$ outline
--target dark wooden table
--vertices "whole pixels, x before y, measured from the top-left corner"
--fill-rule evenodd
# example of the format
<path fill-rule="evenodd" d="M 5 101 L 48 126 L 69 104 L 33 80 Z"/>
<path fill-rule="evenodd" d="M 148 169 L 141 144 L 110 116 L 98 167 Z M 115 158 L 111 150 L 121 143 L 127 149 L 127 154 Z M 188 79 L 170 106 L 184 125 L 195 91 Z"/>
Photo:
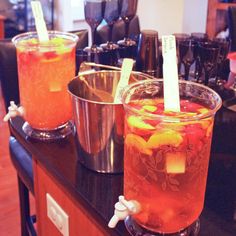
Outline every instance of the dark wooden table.
<path fill-rule="evenodd" d="M 40 165 L 44 167 L 66 190 L 73 198 L 76 201 L 83 205 L 95 220 L 103 227 L 107 229 L 108 235 L 123 236 L 129 235 L 126 230 L 123 222 L 120 222 L 117 227 L 113 230 L 108 229 L 107 224 L 109 220 L 113 215 L 115 202 L 117 202 L 118 196 L 122 194 L 123 190 L 123 174 L 100 174 L 89 170 L 79 163 L 77 157 L 76 144 L 74 136 L 72 135 L 65 139 L 57 142 L 46 143 L 28 139 L 22 131 L 22 126 L 23 122 L 22 118 L 17 117 L 12 120 L 10 125 L 11 131 L 18 141 L 30 152 Z M 217 205 L 212 204 L 206 205 L 200 217 L 201 225 L 200 236 L 236 236 L 236 223 L 231 219 L 226 217 L 217 211 Z"/>

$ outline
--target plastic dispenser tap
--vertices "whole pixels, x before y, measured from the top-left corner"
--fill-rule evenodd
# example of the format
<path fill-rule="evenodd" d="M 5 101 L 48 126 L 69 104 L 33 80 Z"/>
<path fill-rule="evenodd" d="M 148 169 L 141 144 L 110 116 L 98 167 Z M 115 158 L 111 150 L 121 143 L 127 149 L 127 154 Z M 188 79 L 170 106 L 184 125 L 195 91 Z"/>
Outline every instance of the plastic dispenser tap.
<path fill-rule="evenodd" d="M 24 112 L 24 108 L 21 106 L 18 107 L 13 100 L 12 102 L 11 100 L 10 105 L 8 108 L 8 112 L 3 119 L 3 121 L 7 122 L 11 118 L 18 116 L 23 116 Z"/>
<path fill-rule="evenodd" d="M 115 205 L 114 215 L 113 216 L 110 220 L 108 224 L 108 227 L 111 228 L 115 228 L 117 224 L 120 220 L 124 220 L 127 216 L 131 215 L 136 214 L 139 212 L 140 212 L 140 205 L 137 201 L 133 200 L 128 201 L 123 197 L 125 196 L 119 196 L 119 200 Z"/>

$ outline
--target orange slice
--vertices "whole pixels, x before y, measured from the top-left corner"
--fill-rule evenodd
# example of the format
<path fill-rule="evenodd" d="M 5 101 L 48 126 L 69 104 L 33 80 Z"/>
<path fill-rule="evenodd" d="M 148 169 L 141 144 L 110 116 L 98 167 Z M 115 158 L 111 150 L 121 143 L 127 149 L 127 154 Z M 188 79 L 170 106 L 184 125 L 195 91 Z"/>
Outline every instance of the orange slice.
<path fill-rule="evenodd" d="M 197 113 L 193 112 L 182 112 L 178 114 L 177 117 L 181 117 L 179 118 L 186 117 L 191 117 L 197 115 Z"/>
<path fill-rule="evenodd" d="M 62 91 L 62 86 L 60 81 L 51 80 L 49 83 L 49 91 L 52 92 L 58 92 Z"/>
<path fill-rule="evenodd" d="M 198 122 L 201 124 L 201 125 L 203 129 L 208 129 L 209 125 L 210 127 L 212 122 L 211 119 L 211 117 L 210 119 L 208 118 L 209 119 L 205 119 Z"/>
<path fill-rule="evenodd" d="M 163 145 L 168 145 L 172 146 L 177 147 L 182 143 L 183 139 L 180 133 L 176 131 L 172 130 L 162 130 L 164 131 L 157 132 L 152 135 L 149 139 L 147 143 L 147 147 L 153 149 L 153 148 L 157 148 Z"/>
<path fill-rule="evenodd" d="M 214 123 L 212 122 L 207 124 L 209 124 L 209 125 L 206 132 L 206 136 L 209 137 L 212 132 Z"/>
<path fill-rule="evenodd" d="M 152 150 L 151 150 L 147 148 L 147 142 L 141 137 L 137 135 L 133 134 L 129 133 L 131 134 L 127 134 L 125 140 L 125 145 L 134 147 L 140 152 L 147 155 L 151 156 L 152 154 Z"/>
<path fill-rule="evenodd" d="M 175 122 L 171 123 L 172 122 L 168 123 L 159 123 L 159 126 L 155 127 L 158 129 L 160 126 L 160 129 L 166 129 L 170 130 L 181 131 L 183 128 L 183 123 L 179 122 L 173 123 Z"/>
<path fill-rule="evenodd" d="M 186 154 L 182 152 L 176 152 L 174 153 L 166 153 L 166 172 L 170 174 L 176 174 L 185 173 L 186 167 Z"/>

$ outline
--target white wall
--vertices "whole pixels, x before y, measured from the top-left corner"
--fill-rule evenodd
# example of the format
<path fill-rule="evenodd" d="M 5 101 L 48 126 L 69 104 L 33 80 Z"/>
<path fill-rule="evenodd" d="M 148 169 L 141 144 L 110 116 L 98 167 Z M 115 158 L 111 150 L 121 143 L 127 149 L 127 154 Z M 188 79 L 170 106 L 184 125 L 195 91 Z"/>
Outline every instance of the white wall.
<path fill-rule="evenodd" d="M 166 34 L 171 34 L 177 32 L 181 32 L 182 30 L 183 14 L 183 10 L 184 0 L 139 0 L 138 8 L 137 13 L 140 19 L 140 23 L 141 29 L 154 29 L 158 31 L 159 35 L 160 36 Z"/>
<path fill-rule="evenodd" d="M 139 0 L 139 3 L 137 13 L 139 16 L 141 29 L 153 29 L 157 30 L 160 36 L 167 34 L 178 33 L 205 32 L 206 28 L 207 7 L 208 1 L 204 0 Z"/>
<path fill-rule="evenodd" d="M 88 29 L 90 35 L 89 25 L 85 22 L 84 17 L 83 0 L 56 0 L 55 3 L 55 22 L 54 26 L 55 30 L 66 31 L 78 30 L 83 29 Z"/>
<path fill-rule="evenodd" d="M 71 16 L 71 9 L 70 0 L 56 0 L 58 1 L 54 1 L 54 10 L 55 14 L 54 15 L 55 19 L 54 20 L 54 26 L 55 30 L 68 31 L 73 29 L 73 20 Z"/>
<path fill-rule="evenodd" d="M 184 6 L 183 25 L 183 30 L 185 33 L 198 32 L 206 32 L 207 13 L 208 1 L 204 0 L 185 0 Z"/>

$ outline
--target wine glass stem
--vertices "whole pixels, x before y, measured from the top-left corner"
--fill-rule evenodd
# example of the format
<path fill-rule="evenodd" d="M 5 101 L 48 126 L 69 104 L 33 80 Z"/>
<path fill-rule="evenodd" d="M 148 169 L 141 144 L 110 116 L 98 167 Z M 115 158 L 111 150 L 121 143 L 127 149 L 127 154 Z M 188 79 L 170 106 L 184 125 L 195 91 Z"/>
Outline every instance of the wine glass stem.
<path fill-rule="evenodd" d="M 96 27 L 94 27 L 91 29 L 92 35 L 92 47 L 96 45 Z"/>
<path fill-rule="evenodd" d="M 199 81 L 199 77 L 201 76 L 201 71 L 200 73 L 201 68 L 200 63 L 200 59 L 198 58 L 196 58 L 195 64 L 195 68 L 194 75 L 197 82 Z"/>
<path fill-rule="evenodd" d="M 223 68 L 224 62 L 224 60 L 220 61 L 222 62 L 217 63 L 217 67 L 216 72 L 217 70 L 216 79 L 216 83 L 218 79 L 224 79 L 222 78 L 223 76 L 223 70 L 224 66 Z"/>
<path fill-rule="evenodd" d="M 185 67 L 185 80 L 188 80 L 189 76 L 190 65 L 186 64 L 185 65 L 184 69 Z"/>
<path fill-rule="evenodd" d="M 125 22 L 125 38 L 127 39 L 129 36 L 129 22 Z"/>
<path fill-rule="evenodd" d="M 112 42 L 112 36 L 113 28 L 113 24 L 109 24 L 109 40 L 108 38 L 109 42 Z"/>
<path fill-rule="evenodd" d="M 205 78 L 204 85 L 206 85 L 207 87 L 209 80 L 210 72 L 206 70 L 205 71 Z"/>

